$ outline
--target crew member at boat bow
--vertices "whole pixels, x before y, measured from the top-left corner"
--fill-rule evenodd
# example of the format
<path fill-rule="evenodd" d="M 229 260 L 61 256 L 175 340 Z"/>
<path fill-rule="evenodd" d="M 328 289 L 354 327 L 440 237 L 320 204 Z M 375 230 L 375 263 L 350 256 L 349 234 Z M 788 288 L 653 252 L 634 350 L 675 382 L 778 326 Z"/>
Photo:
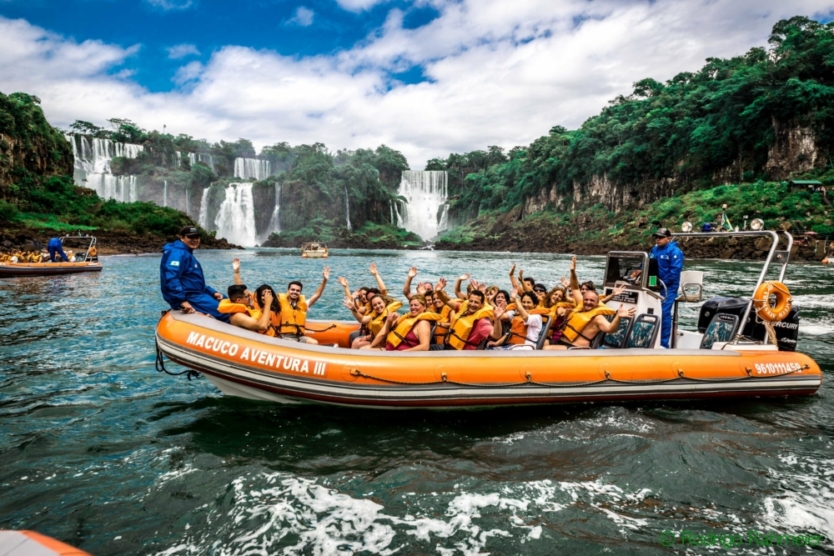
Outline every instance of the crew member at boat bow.
<path fill-rule="evenodd" d="M 69 262 L 69 259 L 63 250 L 63 247 L 61 239 L 57 237 L 50 239 L 48 243 L 47 247 L 49 254 L 50 262 L 55 262 L 55 258 L 56 254 L 60 256 L 62 261 Z"/>
<path fill-rule="evenodd" d="M 209 315 L 224 322 L 229 322 L 229 315 L 218 311 L 219 302 L 224 296 L 206 284 L 201 265 L 193 253 L 200 245 L 201 238 L 198 228 L 191 226 L 181 228 L 179 239 L 164 246 L 160 266 L 160 283 L 162 296 L 172 309 L 181 309 L 185 312 L 197 312 Z"/>

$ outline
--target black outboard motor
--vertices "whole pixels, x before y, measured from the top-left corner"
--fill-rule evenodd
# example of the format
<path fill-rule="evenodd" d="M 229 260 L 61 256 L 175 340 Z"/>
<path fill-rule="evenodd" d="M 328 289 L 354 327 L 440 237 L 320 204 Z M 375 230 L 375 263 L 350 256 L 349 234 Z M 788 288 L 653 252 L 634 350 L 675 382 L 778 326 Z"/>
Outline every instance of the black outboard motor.
<path fill-rule="evenodd" d="M 741 319 L 750 301 L 749 299 L 728 297 L 714 297 L 705 302 L 701 308 L 698 323 L 698 331 L 703 334 L 713 317 L 717 313 L 735 314 Z M 784 320 L 773 323 L 777 338 L 777 346 L 780 351 L 795 351 L 797 342 L 800 318 L 799 310 L 794 306 Z M 747 323 L 744 325 L 742 335 L 755 340 L 763 341 L 766 335 L 764 323 L 756 322 L 755 313 L 752 308 Z"/>

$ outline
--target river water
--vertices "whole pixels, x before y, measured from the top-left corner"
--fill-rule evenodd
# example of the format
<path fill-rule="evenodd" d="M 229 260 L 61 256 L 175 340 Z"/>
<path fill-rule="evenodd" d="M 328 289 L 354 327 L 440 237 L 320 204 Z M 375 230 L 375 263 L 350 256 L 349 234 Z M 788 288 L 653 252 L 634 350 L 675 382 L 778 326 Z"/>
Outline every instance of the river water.
<path fill-rule="evenodd" d="M 358 410 L 310 405 L 289 407 L 222 396 L 207 380 L 168 376 L 154 371 L 154 326 L 164 306 L 158 290 L 158 256 L 104 258 L 101 275 L 0 280 L 0 301 L 4 315 L 0 352 L 0 529 L 34 529 L 99 555 L 434 554 L 662 554 L 685 548 L 693 552 L 787 554 L 834 550 L 834 404 L 832 398 L 834 327 L 832 269 L 810 264 L 791 265 L 786 281 L 802 314 L 799 348 L 814 357 L 828 374 L 817 396 L 792 399 L 582 405 L 439 412 Z M 507 287 L 509 266 L 516 261 L 526 274 L 551 285 L 568 272 L 569 256 L 541 254 L 336 251 L 327 262 L 301 259 L 295 250 L 249 250 L 245 252 L 197 251 L 209 283 L 222 290 L 232 281 L 231 258 L 240 255 L 244 280 L 251 288 L 268 281 L 280 292 L 292 278 L 303 280 L 307 296 L 315 290 L 325 263 L 333 272 L 323 299 L 311 310 L 311 318 L 348 318 L 335 277 L 345 275 L 353 286 L 374 284 L 367 267 L 375 260 L 391 292 L 398 292 L 411 264 L 428 280 L 472 271 L 474 278 Z M 751 262 L 687 261 L 686 269 L 706 271 L 706 295 L 750 295 L 760 266 Z M 605 258 L 591 257 L 579 261 L 579 279 L 601 280 Z M 698 308 L 683 308 L 684 325 L 695 323 Z"/>

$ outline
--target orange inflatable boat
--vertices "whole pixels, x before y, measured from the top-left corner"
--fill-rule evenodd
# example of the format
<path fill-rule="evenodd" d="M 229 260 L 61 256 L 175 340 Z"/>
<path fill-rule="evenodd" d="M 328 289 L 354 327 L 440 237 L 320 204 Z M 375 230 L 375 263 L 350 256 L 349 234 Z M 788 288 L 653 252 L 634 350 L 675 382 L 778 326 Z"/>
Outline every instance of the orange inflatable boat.
<path fill-rule="evenodd" d="M 556 351 L 466 351 L 386 352 L 347 349 L 349 333 L 357 328 L 356 322 L 309 323 L 310 328 L 330 330 L 314 334 L 320 341 L 338 343 L 340 347 L 325 347 L 268 338 L 197 314 L 188 315 L 171 311 L 162 318 L 157 327 L 157 342 L 160 352 L 179 364 L 202 373 L 224 393 L 246 398 L 291 403 L 304 401 L 370 407 L 421 408 L 542 404 L 568 402 L 795 395 L 816 393 L 823 376 L 817 364 L 806 355 L 776 350 L 776 346 L 740 345 L 733 349 L 699 350 L 608 349 Z"/>
<path fill-rule="evenodd" d="M 597 335 L 590 349 L 391 352 L 350 349 L 349 335 L 359 327 L 356 322 L 308 322 L 308 332 L 320 345 L 305 344 L 266 337 L 198 314 L 166 313 L 157 325 L 158 370 L 165 370 L 162 355 L 204 376 L 225 393 L 246 398 L 292 403 L 311 402 L 368 407 L 407 408 L 446 408 L 575 402 L 803 395 L 813 395 L 821 386 L 822 371 L 809 356 L 795 352 L 800 318 L 783 283 L 763 281 L 770 260 L 780 260 L 782 281 L 792 240 L 788 234 L 788 250 L 777 251 L 778 238 L 774 232 L 727 232 L 720 236 L 769 236 L 774 242 L 751 299 L 720 297 L 702 303 L 697 330 L 682 330 L 674 310 L 672 349 L 661 349 L 659 333 L 664 297 L 675 294 L 676 303 L 701 303 L 702 272 L 682 277 L 681 292 L 665 292 L 645 252 L 610 252 L 603 284 L 607 294 L 619 285 L 625 289 L 613 301 L 634 308 L 633 317 L 620 319 L 617 331 Z M 543 344 L 548 328 L 546 324 L 538 343 Z M 772 292 L 777 292 L 775 307 L 770 302 Z"/>
<path fill-rule="evenodd" d="M 47 536 L 33 531 L 22 531 L 0 530 L 0 555 L 5 556 L 90 556 L 88 553 Z"/>

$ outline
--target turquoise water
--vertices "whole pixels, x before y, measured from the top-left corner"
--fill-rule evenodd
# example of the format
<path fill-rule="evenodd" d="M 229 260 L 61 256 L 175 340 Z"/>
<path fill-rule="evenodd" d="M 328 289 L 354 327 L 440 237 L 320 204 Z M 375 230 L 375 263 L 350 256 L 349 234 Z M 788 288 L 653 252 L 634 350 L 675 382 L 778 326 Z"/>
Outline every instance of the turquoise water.
<path fill-rule="evenodd" d="M 0 299 L 5 315 L 0 358 L 0 528 L 37 530 L 99 555 L 132 554 L 202 555 L 297 554 L 664 554 L 683 548 L 681 535 L 702 534 L 706 546 L 688 548 L 694 553 L 804 553 L 820 549 L 796 545 L 763 547 L 765 533 L 823 536 L 823 550 L 834 550 L 834 410 L 831 381 L 834 328 L 832 270 L 818 265 L 792 265 L 786 280 L 802 313 L 799 348 L 813 356 L 828 374 L 818 395 L 808 398 L 736 401 L 586 405 L 448 412 L 358 410 L 316 406 L 289 407 L 222 396 L 207 380 L 167 376 L 154 371 L 154 326 L 164 305 L 158 292 L 158 257 L 106 257 L 102 274 L 0 280 Z M 550 286 L 568 270 L 569 256 L 535 254 L 337 251 L 327 261 L 301 260 L 295 251 L 251 250 L 244 252 L 198 252 L 209 283 L 222 290 L 231 282 L 231 258 L 240 255 L 244 280 L 251 288 L 268 281 L 280 292 L 290 279 L 301 279 L 309 296 L 318 284 L 324 264 L 332 266 L 331 282 L 311 318 L 348 318 L 335 277 L 344 274 L 353 286 L 374 284 L 366 268 L 375 260 L 390 290 L 397 293 L 411 264 L 428 280 L 472 271 L 474 278 L 506 287 L 511 262 Z M 707 294 L 750 294 L 760 267 L 750 262 L 689 261 L 686 269 L 707 271 Z M 580 259 L 579 278 L 601 280 L 604 258 Z M 694 323 L 698 309 L 684 308 L 684 323 Z"/>

